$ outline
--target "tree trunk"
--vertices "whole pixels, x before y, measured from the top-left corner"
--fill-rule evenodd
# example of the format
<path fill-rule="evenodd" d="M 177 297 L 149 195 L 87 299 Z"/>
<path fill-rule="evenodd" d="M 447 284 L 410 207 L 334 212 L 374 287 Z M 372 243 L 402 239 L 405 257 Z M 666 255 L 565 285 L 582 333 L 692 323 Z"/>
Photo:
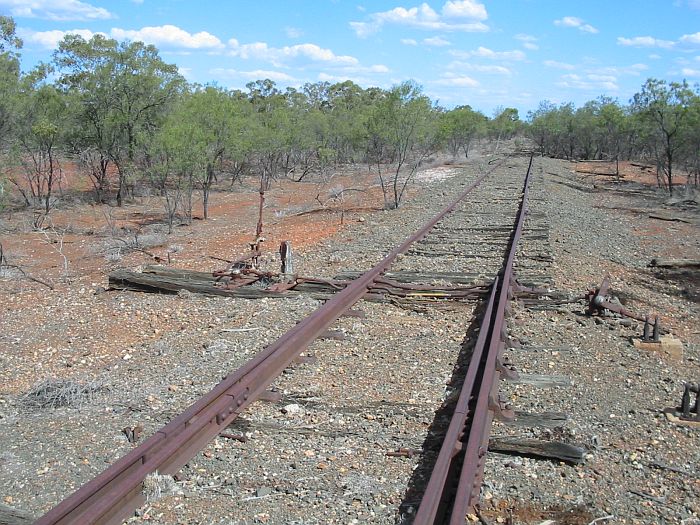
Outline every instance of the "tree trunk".
<path fill-rule="evenodd" d="M 50 200 L 52 191 L 53 179 L 53 173 L 54 169 L 52 153 L 50 147 L 48 151 L 49 163 L 49 169 L 47 183 L 47 189 L 45 197 L 45 212 L 47 216 L 50 211 Z"/>
<path fill-rule="evenodd" d="M 203 216 L 204 220 L 208 220 L 208 206 L 209 202 L 210 190 L 214 177 L 213 168 L 209 163 L 206 168 L 206 173 L 204 183 L 202 188 L 203 192 L 202 198 L 203 200 Z"/>
<path fill-rule="evenodd" d="M 667 176 L 669 195 L 673 197 L 672 174 L 672 156 L 673 158 L 672 152 L 670 148 L 670 143 L 667 150 Z"/>

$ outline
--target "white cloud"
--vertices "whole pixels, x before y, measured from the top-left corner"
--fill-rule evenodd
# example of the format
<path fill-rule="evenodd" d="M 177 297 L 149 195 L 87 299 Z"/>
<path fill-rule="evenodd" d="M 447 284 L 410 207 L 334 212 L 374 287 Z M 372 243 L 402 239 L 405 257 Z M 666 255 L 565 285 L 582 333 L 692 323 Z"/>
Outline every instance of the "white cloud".
<path fill-rule="evenodd" d="M 297 79 L 287 73 L 271 70 L 261 70 L 243 71 L 227 68 L 214 68 L 209 71 L 209 73 L 222 78 L 250 80 L 269 79 L 278 82 L 297 82 Z"/>
<path fill-rule="evenodd" d="M 695 33 L 687 35 L 683 35 L 680 39 L 680 41 L 684 43 L 695 44 L 700 44 L 700 32 Z"/>
<path fill-rule="evenodd" d="M 418 44 L 416 40 L 405 38 L 407 39 L 402 39 L 400 40 L 402 44 L 407 45 L 415 46 Z"/>
<path fill-rule="evenodd" d="M 442 13 L 445 17 L 458 18 L 468 18 L 478 20 L 486 20 L 488 16 L 484 4 L 479 3 L 472 0 L 449 0 L 442 6 Z"/>
<path fill-rule="evenodd" d="M 369 67 L 368 69 L 370 72 L 377 73 L 388 73 L 390 70 L 387 66 L 380 64 L 376 65 L 374 65 Z"/>
<path fill-rule="evenodd" d="M 486 8 L 482 5 L 471 0 L 454 0 L 445 3 L 442 10 L 442 16 L 426 3 L 411 8 L 397 7 L 387 11 L 370 14 L 367 21 L 361 22 L 350 22 L 350 26 L 359 38 L 364 38 L 381 30 L 385 24 L 399 25 L 427 30 L 477 32 L 483 32 L 488 31 L 488 27 L 481 21 L 487 18 Z M 467 18 L 475 21 L 469 22 L 451 22 L 456 18 Z"/>
<path fill-rule="evenodd" d="M 555 25 L 563 27 L 570 27 L 579 29 L 581 32 L 592 33 L 598 33 L 599 31 L 594 27 L 589 24 L 584 23 L 584 21 L 577 17 L 570 16 L 566 16 L 561 19 L 554 20 Z"/>
<path fill-rule="evenodd" d="M 617 79 L 613 76 L 607 75 L 600 75 L 590 74 L 586 75 L 570 74 L 562 76 L 560 81 L 556 83 L 560 87 L 598 92 L 603 91 L 613 92 L 618 91 L 619 87 L 617 83 Z"/>
<path fill-rule="evenodd" d="M 505 60 L 518 61 L 523 60 L 527 57 L 524 52 L 519 50 L 505 51 L 496 51 L 480 46 L 476 50 L 470 51 L 450 51 L 450 54 L 458 58 L 467 58 L 476 57 L 495 60 Z"/>
<path fill-rule="evenodd" d="M 285 27 L 285 31 L 286 35 L 290 38 L 299 38 L 304 35 L 304 31 L 299 28 L 288 26 L 289 27 Z"/>
<path fill-rule="evenodd" d="M 270 47 L 267 43 L 261 42 L 257 42 L 249 44 L 241 44 L 235 39 L 230 39 L 228 43 L 231 50 L 231 55 L 246 59 L 258 59 L 270 62 L 277 67 L 281 67 L 282 63 L 291 59 L 304 58 L 314 62 L 322 62 L 334 65 L 343 66 L 351 66 L 358 65 L 359 61 L 355 57 L 344 55 L 337 55 L 329 49 L 322 48 L 317 45 L 308 43 L 278 48 Z"/>
<path fill-rule="evenodd" d="M 433 84 L 440 85 L 458 87 L 476 87 L 480 85 L 478 81 L 470 77 L 464 75 L 460 75 L 448 72 L 448 73 L 443 74 L 441 79 L 433 82 Z"/>
<path fill-rule="evenodd" d="M 482 65 L 459 61 L 454 61 L 446 66 L 450 69 L 465 70 L 474 71 L 482 73 L 494 74 L 511 75 L 512 71 L 506 67 L 498 65 Z"/>
<path fill-rule="evenodd" d="M 525 48 L 531 50 L 538 50 L 539 46 L 535 43 L 538 39 L 531 35 L 521 33 L 514 36 L 515 39 L 520 41 Z"/>
<path fill-rule="evenodd" d="M 545 66 L 557 69 L 569 70 L 573 70 L 576 69 L 574 65 L 562 62 L 560 62 L 552 60 L 545 60 L 543 63 Z"/>
<path fill-rule="evenodd" d="M 618 37 L 617 42 L 619 45 L 633 47 L 655 47 L 669 49 L 675 46 L 675 42 L 666 40 L 657 39 L 650 36 L 641 36 L 632 38 Z"/>
<path fill-rule="evenodd" d="M 31 43 L 36 44 L 46 49 L 56 49 L 60 41 L 68 34 L 76 34 L 87 40 L 91 39 L 96 34 L 87 29 L 76 29 L 64 31 L 58 30 L 54 30 L 38 32 L 25 29 L 18 29 L 18 35 L 27 43 Z"/>
<path fill-rule="evenodd" d="M 389 73 L 390 69 L 386 66 L 382 64 L 378 64 L 370 66 L 346 66 L 334 68 L 334 72 L 348 74 L 346 75 L 369 74 L 380 74 Z"/>
<path fill-rule="evenodd" d="M 700 77 L 700 69 L 683 68 L 681 72 L 684 76 L 689 77 Z"/>
<path fill-rule="evenodd" d="M 144 27 L 138 30 L 126 30 L 118 28 L 113 28 L 110 33 L 112 37 L 118 40 L 122 40 L 126 39 L 134 41 L 141 41 L 145 43 L 160 46 L 193 49 L 220 49 L 225 46 L 216 36 L 204 31 L 192 34 L 174 25 L 162 25 L 164 26 Z"/>
<path fill-rule="evenodd" d="M 645 64 L 638 63 L 628 66 L 612 66 L 597 68 L 589 70 L 589 72 L 601 73 L 618 76 L 625 75 L 638 76 L 644 71 L 648 70 L 650 68 Z"/>
<path fill-rule="evenodd" d="M 447 46 L 451 45 L 451 42 L 443 38 L 439 37 L 430 37 L 432 38 L 427 38 L 423 40 L 423 43 L 429 46 L 433 46 L 438 47 Z"/>
<path fill-rule="evenodd" d="M 114 18 L 114 15 L 107 10 L 78 0 L 0 0 L 0 8 L 6 9 L 12 17 L 40 18 L 56 21 L 82 21 Z"/>

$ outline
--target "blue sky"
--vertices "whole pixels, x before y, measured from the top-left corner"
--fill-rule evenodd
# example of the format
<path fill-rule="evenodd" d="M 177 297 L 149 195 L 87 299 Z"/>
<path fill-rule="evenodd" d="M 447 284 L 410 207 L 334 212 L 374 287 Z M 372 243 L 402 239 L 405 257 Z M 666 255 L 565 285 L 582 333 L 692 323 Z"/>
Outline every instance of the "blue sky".
<path fill-rule="evenodd" d="M 603 94 L 627 103 L 648 77 L 700 83 L 700 0 L 431 0 L 423 3 L 404 0 L 263 0 L 259 2 L 198 0 L 0 0 L 0 13 L 13 16 L 25 45 L 22 54 L 25 71 L 41 60 L 48 61 L 57 42 L 66 33 L 77 32 L 87 38 L 98 31 L 116 39 L 140 40 L 157 45 L 164 60 L 178 65 L 182 74 L 190 81 L 241 89 L 251 80 L 270 77 L 281 87 L 300 86 L 306 82 L 352 80 L 364 87 L 377 86 L 385 88 L 407 79 L 415 79 L 430 97 L 446 107 L 468 104 L 490 116 L 498 106 L 517 107 L 523 117 L 545 99 L 556 103 L 573 102 L 578 106 Z"/>

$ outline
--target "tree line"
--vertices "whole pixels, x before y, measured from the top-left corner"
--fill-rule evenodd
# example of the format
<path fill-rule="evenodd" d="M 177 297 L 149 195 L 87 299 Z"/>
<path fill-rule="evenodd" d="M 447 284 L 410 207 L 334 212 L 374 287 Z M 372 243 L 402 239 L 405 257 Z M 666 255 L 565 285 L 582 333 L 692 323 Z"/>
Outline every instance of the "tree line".
<path fill-rule="evenodd" d="M 626 106 L 609 97 L 600 97 L 576 109 L 572 103 L 557 105 L 543 101 L 537 110 L 528 114 L 529 132 L 538 149 L 543 155 L 574 160 L 641 160 L 652 163 L 656 168 L 658 183 L 673 194 L 674 176 L 679 168 L 685 172 L 688 183 L 698 184 L 700 176 L 700 93 L 697 86 L 693 89 L 685 82 L 670 82 L 649 78 Z"/>
<path fill-rule="evenodd" d="M 415 172 L 426 159 L 439 152 L 468 156 L 474 142 L 486 136 L 496 144 L 517 135 L 530 135 L 542 154 L 572 158 L 624 158 L 653 157 L 667 174 L 669 190 L 676 163 L 698 175 L 699 96 L 685 84 L 670 84 L 650 79 L 628 107 L 602 98 L 575 111 L 573 105 L 554 106 L 545 102 L 523 122 L 514 108 L 498 108 L 490 118 L 466 105 L 446 110 L 424 94 L 420 86 L 410 80 L 388 89 L 373 87 L 364 89 L 351 81 L 306 83 L 302 87 L 281 89 L 269 78 L 248 83 L 245 90 L 230 90 L 214 85 L 188 84 L 175 66 L 164 61 L 155 47 L 139 42 L 117 41 L 98 34 L 87 40 L 77 35 L 65 35 L 49 62 L 22 73 L 20 65 L 22 42 L 16 35 L 14 19 L 0 15 L 0 208 L 15 194 L 25 206 L 40 207 L 47 215 L 56 201 L 65 164 L 69 162 L 90 185 L 95 202 L 120 205 L 145 188 L 162 196 L 170 226 L 177 217 L 191 218 L 194 192 L 200 192 L 203 218 L 207 218 L 211 190 L 246 176 L 257 178 L 263 193 L 273 180 L 284 177 L 300 182 L 311 174 L 328 173 L 341 164 L 364 163 L 378 172 L 386 207 L 398 207 Z"/>
<path fill-rule="evenodd" d="M 119 42 L 97 34 L 89 40 L 69 34 L 59 44 L 50 63 L 41 64 L 25 74 L 20 71 L 21 40 L 16 37 L 13 19 L 0 17 L 0 148 L 3 192 L 7 195 L 11 186 L 27 206 L 40 206 L 49 214 L 65 161 L 70 160 L 90 183 L 95 202 L 114 202 L 120 207 L 141 185 L 162 194 L 170 220 L 177 215 L 191 216 L 194 190 L 201 193 L 203 217 L 207 218 L 210 193 L 215 185 L 249 176 L 259 179 L 262 192 L 279 176 L 301 181 L 311 173 L 324 173 L 341 164 L 364 162 L 378 171 L 387 207 L 399 207 L 408 183 L 423 160 L 446 147 L 455 155 L 468 155 L 471 142 L 488 131 L 490 120 L 467 105 L 447 112 L 431 101 L 414 82 L 405 82 L 390 89 L 362 88 L 350 81 L 308 83 L 298 88 L 279 89 L 269 78 L 248 83 L 245 90 L 227 90 L 217 86 L 188 84 L 174 65 L 164 62 L 155 47 L 138 42 Z M 491 133 L 512 134 L 510 129 L 495 130 L 500 122 L 490 124 Z"/>

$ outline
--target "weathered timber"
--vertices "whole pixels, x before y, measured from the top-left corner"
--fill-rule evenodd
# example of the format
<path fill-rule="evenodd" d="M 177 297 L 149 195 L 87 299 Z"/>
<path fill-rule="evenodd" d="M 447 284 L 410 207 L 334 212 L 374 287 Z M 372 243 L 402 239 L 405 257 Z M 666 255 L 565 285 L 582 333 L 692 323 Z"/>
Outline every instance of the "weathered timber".
<path fill-rule="evenodd" d="M 569 419 L 568 415 L 564 413 L 554 412 L 530 413 L 526 412 L 515 411 L 515 417 L 512 421 L 508 421 L 507 424 L 526 427 L 544 427 L 548 428 L 560 426 L 564 424 Z"/>
<path fill-rule="evenodd" d="M 512 233 L 512 225 L 506 226 L 468 226 L 464 227 L 458 226 L 446 226 L 436 225 L 433 232 L 453 231 L 479 233 L 490 232 L 496 234 L 502 233 L 508 236 Z M 539 227 L 528 227 L 528 232 L 548 233 L 549 229 L 547 226 L 541 226 Z M 428 235 L 435 235 L 432 232 Z"/>
<path fill-rule="evenodd" d="M 543 441 L 535 439 L 504 437 L 494 437 L 489 440 L 488 449 L 493 452 L 523 455 L 528 456 L 534 456 L 547 459 L 561 461 L 572 464 L 583 464 L 585 451 L 582 447 L 575 446 L 565 443 L 550 441 Z"/>
<path fill-rule="evenodd" d="M 442 258 L 443 257 L 458 256 L 464 259 L 496 259 L 501 258 L 504 254 L 497 252 L 484 252 L 472 254 L 468 254 L 462 253 L 457 250 L 453 251 L 413 249 L 406 254 L 417 256 Z"/>
<path fill-rule="evenodd" d="M 30 513 L 4 505 L 0 504 L 0 525 L 28 525 L 34 522 L 35 518 Z"/>
<path fill-rule="evenodd" d="M 483 274 L 475 273 L 440 272 L 424 273 L 413 271 L 401 271 L 397 272 L 386 272 L 383 276 L 399 282 L 409 283 L 442 281 L 457 285 L 460 284 L 474 284 L 476 280 L 481 279 L 484 284 L 486 283 L 486 278 Z M 360 276 L 364 272 L 358 271 L 345 271 L 336 275 L 334 279 L 341 280 L 351 280 Z"/>
<path fill-rule="evenodd" d="M 571 386 L 571 382 L 569 378 L 564 376 L 556 375 L 521 374 L 519 374 L 518 378 L 514 379 L 511 383 L 520 384 L 525 384 L 541 388 L 560 387 L 566 387 Z"/>
<path fill-rule="evenodd" d="M 673 269 L 678 268 L 700 268 L 700 259 L 657 259 L 655 258 L 651 260 L 649 267 L 664 268 L 669 268 Z"/>
<path fill-rule="evenodd" d="M 155 293 L 177 293 L 182 289 L 195 293 L 224 296 L 249 298 L 272 297 L 283 297 L 284 293 L 265 292 L 262 288 L 248 286 L 232 289 L 216 286 L 214 278 L 209 273 L 209 282 L 194 278 L 168 276 L 145 272 L 140 273 L 123 270 L 117 270 L 109 274 L 109 287 L 115 289 L 141 291 Z"/>
<path fill-rule="evenodd" d="M 486 275 L 474 272 L 434 272 L 400 271 L 398 272 L 386 272 L 384 276 L 398 282 L 411 283 L 421 283 L 446 282 L 455 285 L 466 284 L 474 286 L 488 286 Z M 519 271 L 517 280 L 521 285 L 535 288 L 548 287 L 552 286 L 552 279 L 544 275 L 537 275 L 524 273 Z M 341 280 L 351 280 L 356 278 L 363 272 L 347 270 L 336 275 L 334 279 Z"/>
<path fill-rule="evenodd" d="M 300 278 L 298 283 L 291 289 L 282 291 L 273 291 L 260 286 L 241 286 L 227 289 L 226 284 L 232 280 L 227 277 L 218 279 L 207 273 L 156 266 L 148 266 L 141 273 L 124 270 L 118 270 L 109 274 L 109 286 L 114 289 L 141 291 L 155 293 L 176 293 L 183 289 L 195 293 L 253 299 L 265 298 L 276 298 L 303 293 L 320 300 L 328 299 L 331 295 L 345 287 L 350 281 L 325 281 Z M 399 283 L 382 281 L 374 284 L 364 299 L 373 302 L 388 302 L 397 298 L 408 301 L 432 301 L 477 299 L 487 291 L 487 286 L 465 288 L 425 287 L 417 290 L 404 287 Z"/>

